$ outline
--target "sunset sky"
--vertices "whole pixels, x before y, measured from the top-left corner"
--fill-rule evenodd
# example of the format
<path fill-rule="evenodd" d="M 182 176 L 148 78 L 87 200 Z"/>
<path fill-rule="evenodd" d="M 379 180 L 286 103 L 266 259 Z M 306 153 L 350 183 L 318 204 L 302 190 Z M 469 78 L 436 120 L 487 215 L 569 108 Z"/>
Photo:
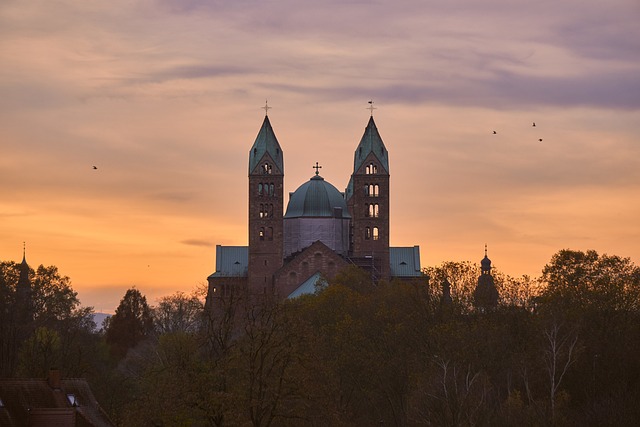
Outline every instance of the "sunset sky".
<path fill-rule="evenodd" d="M 345 188 L 353 167 L 353 154 L 368 121 L 367 100 L 375 101 L 374 117 L 390 156 L 392 246 L 420 245 L 423 267 L 447 261 L 480 261 L 486 242 L 494 266 L 509 275 L 537 275 L 555 252 L 567 248 L 619 255 L 640 263 L 640 8 L 639 0 L 400 0 L 396 1 L 302 0 L 139 0 L 82 1 L 78 0 L 1 0 L 0 13 L 0 260 L 21 261 L 24 241 L 30 266 L 55 265 L 70 279 L 83 305 L 112 313 L 127 288 L 135 285 L 153 305 L 159 296 L 196 289 L 215 268 L 215 245 L 247 245 L 247 155 L 263 120 L 265 99 L 270 103 L 269 117 L 284 152 L 286 194 L 311 178 L 316 160 L 322 165 L 321 174 L 340 190 Z"/>

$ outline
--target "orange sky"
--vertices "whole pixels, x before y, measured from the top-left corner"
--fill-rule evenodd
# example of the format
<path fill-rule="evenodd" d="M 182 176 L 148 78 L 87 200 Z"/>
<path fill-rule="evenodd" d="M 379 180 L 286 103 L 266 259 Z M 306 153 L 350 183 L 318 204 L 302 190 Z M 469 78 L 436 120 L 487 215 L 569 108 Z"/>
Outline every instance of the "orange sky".
<path fill-rule="evenodd" d="M 640 6 L 634 1 L 589 2 L 569 0 L 530 3 L 501 0 L 447 2 L 443 1 L 360 2 L 234 1 L 160 0 L 96 2 L 11 0 L 0 3 L 0 259 L 20 261 L 25 240 L 30 265 L 55 265 L 70 278 L 83 304 L 111 313 L 128 287 L 137 286 L 153 305 L 159 297 L 179 290 L 187 292 L 204 283 L 215 266 L 215 245 L 246 245 L 248 153 L 262 122 L 264 100 L 269 99 L 269 116 L 285 155 L 285 192 L 293 191 L 311 176 L 316 161 L 323 165 L 322 175 L 340 190 L 346 186 L 353 166 L 353 155 L 368 119 L 367 100 L 375 100 L 375 121 L 390 154 L 392 246 L 420 245 L 423 266 L 461 260 L 480 261 L 486 242 L 495 267 L 511 275 L 537 275 L 557 250 L 568 248 L 627 256 L 640 263 L 640 68 Z"/>

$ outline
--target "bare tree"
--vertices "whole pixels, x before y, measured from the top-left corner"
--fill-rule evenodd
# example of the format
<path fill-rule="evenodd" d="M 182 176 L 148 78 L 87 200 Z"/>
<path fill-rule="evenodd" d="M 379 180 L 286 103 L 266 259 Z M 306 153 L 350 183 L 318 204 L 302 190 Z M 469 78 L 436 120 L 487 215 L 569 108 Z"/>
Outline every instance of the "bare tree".
<path fill-rule="evenodd" d="M 552 422 L 555 422 L 556 410 L 556 402 L 557 394 L 563 379 L 569 368 L 575 362 L 576 356 L 576 345 L 578 341 L 578 335 L 572 331 L 562 332 L 560 323 L 554 320 L 551 325 L 544 330 L 545 346 L 544 354 L 545 366 L 548 376 L 549 382 L 550 414 Z"/>

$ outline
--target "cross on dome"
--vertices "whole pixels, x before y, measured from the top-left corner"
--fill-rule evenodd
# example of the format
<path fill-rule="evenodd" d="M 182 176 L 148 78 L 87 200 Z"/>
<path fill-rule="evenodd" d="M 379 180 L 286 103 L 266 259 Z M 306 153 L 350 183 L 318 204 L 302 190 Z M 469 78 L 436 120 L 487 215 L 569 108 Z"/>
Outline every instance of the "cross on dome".
<path fill-rule="evenodd" d="M 319 175 L 319 169 L 323 167 L 318 165 L 320 164 L 317 161 L 315 166 L 312 166 L 312 168 L 316 169 L 315 176 Z"/>

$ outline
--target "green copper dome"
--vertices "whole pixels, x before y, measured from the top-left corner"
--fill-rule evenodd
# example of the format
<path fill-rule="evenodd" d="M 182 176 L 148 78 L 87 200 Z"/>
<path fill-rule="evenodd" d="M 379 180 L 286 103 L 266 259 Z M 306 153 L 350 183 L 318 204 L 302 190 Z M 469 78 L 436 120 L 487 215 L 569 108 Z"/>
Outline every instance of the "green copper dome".
<path fill-rule="evenodd" d="M 329 217 L 350 218 L 344 195 L 331 184 L 327 182 L 320 176 L 316 175 L 307 182 L 303 184 L 294 192 L 290 194 L 290 198 L 284 218 L 315 217 Z"/>

